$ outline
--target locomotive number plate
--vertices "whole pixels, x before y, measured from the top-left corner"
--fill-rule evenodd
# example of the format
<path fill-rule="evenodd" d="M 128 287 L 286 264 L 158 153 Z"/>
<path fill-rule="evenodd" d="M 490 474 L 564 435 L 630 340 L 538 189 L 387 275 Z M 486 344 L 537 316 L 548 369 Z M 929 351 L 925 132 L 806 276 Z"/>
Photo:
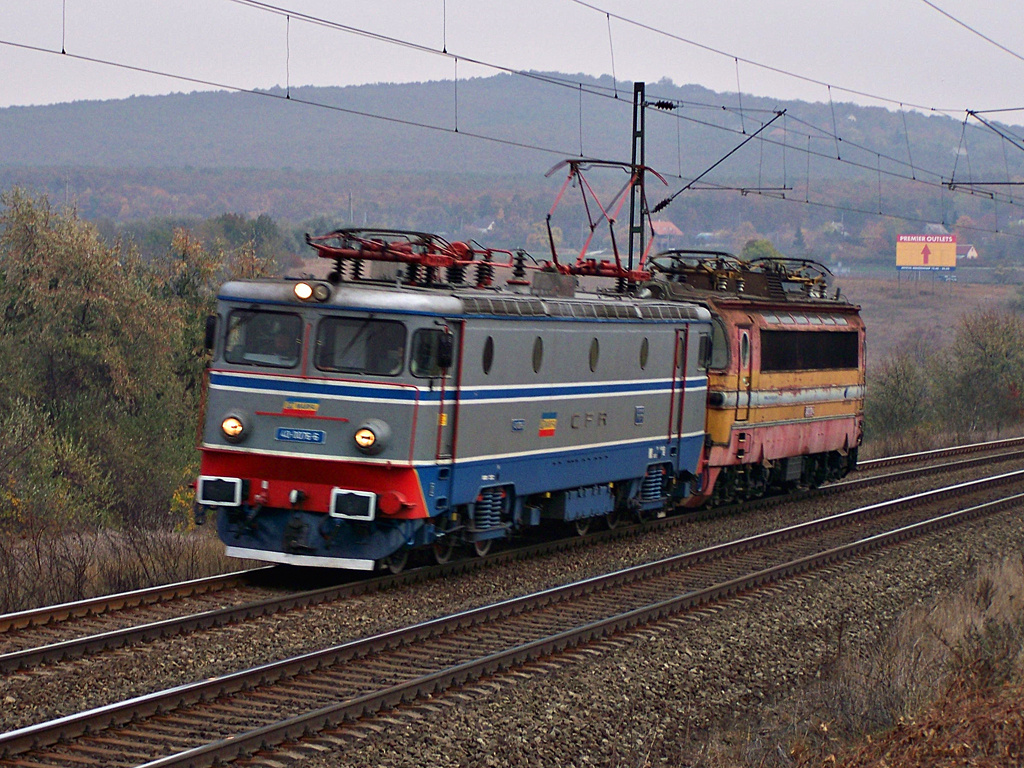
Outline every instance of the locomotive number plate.
<path fill-rule="evenodd" d="M 325 442 L 326 435 L 324 431 L 318 430 L 314 430 L 287 428 L 277 428 L 275 439 L 279 441 L 290 442 L 322 444 Z"/>

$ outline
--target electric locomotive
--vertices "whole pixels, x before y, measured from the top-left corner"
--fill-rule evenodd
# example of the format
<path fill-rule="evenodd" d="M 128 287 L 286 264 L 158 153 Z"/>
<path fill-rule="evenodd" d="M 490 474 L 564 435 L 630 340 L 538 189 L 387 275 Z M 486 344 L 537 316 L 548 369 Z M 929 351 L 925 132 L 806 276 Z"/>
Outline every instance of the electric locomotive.
<path fill-rule="evenodd" d="M 648 262 L 654 279 L 645 285 L 644 294 L 656 299 L 696 302 L 711 310 L 713 318 L 713 353 L 709 368 L 706 457 L 696 490 L 684 503 L 695 506 L 709 501 L 715 505 L 800 487 L 812 487 L 843 477 L 856 466 L 858 448 L 862 441 L 865 386 L 864 326 L 858 308 L 830 286 L 831 272 L 824 266 L 808 259 L 764 258 L 746 262 L 724 252 L 677 250 L 660 253 Z"/>
<path fill-rule="evenodd" d="M 241 280 L 224 284 L 206 330 L 210 353 L 196 509 L 216 512 L 218 532 L 230 556 L 309 566 L 401 570 L 412 552 L 423 552 L 444 563 L 458 546 L 485 555 L 493 542 L 550 522 L 569 524 L 582 534 L 595 519 L 614 525 L 621 515 L 653 513 L 698 491 L 705 460 L 705 409 L 713 327 L 709 309 L 670 294 L 658 300 L 620 291 L 584 293 L 576 288 L 579 273 L 606 274 L 608 265 L 570 270 L 552 263 L 528 264 L 525 254 L 490 250 L 414 232 L 345 229 L 308 240 L 321 256 L 336 262 L 328 280 Z M 494 269 L 509 270 L 507 285 L 495 287 Z M 367 267 L 399 270 L 382 278 L 367 275 Z M 618 267 L 611 271 L 622 277 L 639 277 Z"/>

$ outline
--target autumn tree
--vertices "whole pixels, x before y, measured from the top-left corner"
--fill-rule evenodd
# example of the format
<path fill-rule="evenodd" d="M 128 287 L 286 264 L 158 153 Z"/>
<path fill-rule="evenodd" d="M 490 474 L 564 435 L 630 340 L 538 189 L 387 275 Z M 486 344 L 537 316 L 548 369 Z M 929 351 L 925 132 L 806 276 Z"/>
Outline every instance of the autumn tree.
<path fill-rule="evenodd" d="M 872 373 L 865 405 L 867 432 L 871 439 L 878 440 L 889 450 L 904 451 L 917 432 L 923 428 L 930 413 L 929 384 L 922 361 L 902 349 L 881 363 Z"/>
<path fill-rule="evenodd" d="M 762 238 L 755 238 L 747 241 L 744 245 L 739 255 L 742 259 L 750 261 L 761 258 L 784 258 L 783 254 L 779 252 L 770 240 Z"/>
<path fill-rule="evenodd" d="M 0 382 L 0 410 L 15 420 L 0 438 L 0 455 L 16 455 L 8 464 L 8 503 L 43 514 L 96 518 L 99 508 L 107 519 L 127 520 L 160 514 L 193 431 L 194 416 L 173 365 L 181 318 L 152 292 L 153 280 L 133 249 L 103 244 L 95 230 L 71 213 L 56 212 L 45 199 L 34 199 L 16 190 L 0 197 L 0 305 L 3 309 L 0 348 L 5 363 Z M 39 486 L 39 478 L 25 475 L 34 466 L 52 467 L 65 486 L 63 495 Z"/>
<path fill-rule="evenodd" d="M 963 317 L 957 329 L 953 344 L 939 356 L 933 370 L 936 414 L 941 423 L 961 437 L 977 431 L 998 430 L 1020 423 L 1024 410 L 1024 323 L 1019 316 L 988 310 Z"/>

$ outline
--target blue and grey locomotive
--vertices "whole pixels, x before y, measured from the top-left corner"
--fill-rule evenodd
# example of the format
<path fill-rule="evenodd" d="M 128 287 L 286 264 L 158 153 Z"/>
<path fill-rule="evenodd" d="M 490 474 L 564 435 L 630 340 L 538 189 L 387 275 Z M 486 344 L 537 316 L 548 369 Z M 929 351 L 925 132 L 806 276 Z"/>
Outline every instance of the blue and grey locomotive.
<path fill-rule="evenodd" d="M 524 255 L 482 249 L 420 233 L 378 230 L 340 230 L 309 242 L 336 266 L 329 280 L 239 280 L 223 285 L 207 332 L 211 355 L 196 504 L 216 513 L 218 530 L 229 555 L 276 562 L 355 569 L 402 568 L 410 552 L 420 550 L 443 562 L 461 545 L 483 555 L 495 541 L 556 520 L 583 531 L 596 519 L 614 524 L 620 515 L 652 511 L 688 496 L 702 460 L 711 330 L 710 311 L 693 303 L 642 299 L 625 292 L 578 291 L 577 276 L 548 264 L 526 266 Z M 400 270 L 384 280 L 363 274 L 382 265 Z M 493 286 L 497 268 L 510 270 L 507 285 Z"/>

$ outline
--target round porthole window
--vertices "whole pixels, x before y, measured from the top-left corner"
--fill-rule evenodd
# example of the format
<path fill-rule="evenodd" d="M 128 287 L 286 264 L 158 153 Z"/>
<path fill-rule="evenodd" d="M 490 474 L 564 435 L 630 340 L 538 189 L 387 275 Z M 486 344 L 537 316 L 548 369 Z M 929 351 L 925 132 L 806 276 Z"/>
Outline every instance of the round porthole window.
<path fill-rule="evenodd" d="M 598 366 L 599 358 L 599 343 L 597 338 L 593 338 L 591 344 L 589 354 L 589 366 L 591 371 L 595 372 Z"/>
<path fill-rule="evenodd" d="M 543 359 L 543 342 L 541 337 L 536 337 L 534 342 L 532 356 L 532 366 L 535 373 L 539 372 L 541 368 Z"/>
<path fill-rule="evenodd" d="M 639 364 L 641 369 L 645 369 L 648 361 L 649 351 L 649 339 L 645 337 L 642 341 L 640 348 L 639 359 Z"/>
<path fill-rule="evenodd" d="M 483 371 L 485 375 L 489 375 L 493 364 L 494 356 L 494 342 L 492 337 L 488 337 L 485 342 L 483 350 L 482 363 Z"/>

